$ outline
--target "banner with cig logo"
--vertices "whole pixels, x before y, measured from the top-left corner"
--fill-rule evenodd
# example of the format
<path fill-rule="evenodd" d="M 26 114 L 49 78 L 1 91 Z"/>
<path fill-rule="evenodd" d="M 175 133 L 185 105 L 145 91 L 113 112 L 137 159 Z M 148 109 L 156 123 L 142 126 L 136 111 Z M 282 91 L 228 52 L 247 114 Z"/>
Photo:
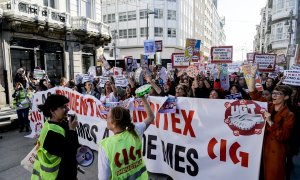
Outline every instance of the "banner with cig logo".
<path fill-rule="evenodd" d="M 143 145 L 142 155 L 146 164 L 147 170 L 174 179 L 210 179 L 214 180 L 233 179 L 238 179 L 249 180 L 258 179 L 265 122 L 264 115 L 267 109 L 267 103 L 244 100 L 218 100 L 191 98 L 184 98 L 168 99 L 168 105 L 165 104 L 167 97 L 151 97 L 149 99 L 151 107 L 155 114 L 155 118 L 153 122 L 145 132 L 142 139 Z M 31 115 L 31 123 L 33 130 L 33 134 L 37 135 L 44 121 L 43 116 L 36 108 L 37 104 L 42 104 L 45 100 L 48 94 L 56 93 L 64 95 L 70 99 L 69 107 L 71 113 L 76 113 L 79 120 L 79 125 L 77 129 L 80 143 L 97 150 L 99 141 L 103 138 L 114 135 L 110 131 L 106 129 L 106 114 L 101 112 L 101 105 L 100 101 L 89 95 L 84 96 L 73 90 L 61 87 L 57 87 L 47 91 L 36 93 L 33 100 L 33 109 Z M 147 116 L 144 109 L 135 109 L 129 105 L 127 100 L 124 106 L 131 109 L 132 122 L 137 123 L 142 122 Z M 122 165 L 125 169 L 132 166 L 130 159 L 126 164 Z M 127 158 L 134 158 L 139 155 L 133 153 Z M 170 107 L 170 111 L 165 109 Z"/>

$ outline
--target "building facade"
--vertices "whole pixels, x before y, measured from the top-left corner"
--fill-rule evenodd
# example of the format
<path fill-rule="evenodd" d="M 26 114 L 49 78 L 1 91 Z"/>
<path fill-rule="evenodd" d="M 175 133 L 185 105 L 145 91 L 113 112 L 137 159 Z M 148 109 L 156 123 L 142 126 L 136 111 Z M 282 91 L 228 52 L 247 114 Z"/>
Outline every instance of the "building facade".
<path fill-rule="evenodd" d="M 296 40 L 299 39 L 299 31 L 297 27 L 298 22 L 297 20 L 299 15 L 298 10 L 299 0 L 268 0 L 266 6 L 262 8 L 261 13 L 261 19 L 260 24 L 256 27 L 257 33 L 254 39 L 254 48 L 255 52 L 264 53 L 274 53 L 278 55 L 282 54 L 286 55 L 287 49 L 289 44 L 295 44 L 300 43 Z M 286 57 L 291 66 L 295 61 L 295 57 Z"/>
<path fill-rule="evenodd" d="M 1 0 L 0 7 L 3 13 L 1 20 L 0 61 L 0 98 L 1 100 L 0 105 L 11 103 L 11 95 L 13 90 L 14 76 L 18 68 L 22 67 L 31 72 L 37 67 L 45 70 L 50 79 L 57 82 L 62 77 L 73 78 L 76 73 L 85 73 L 90 66 L 95 65 L 97 56 L 103 53 L 103 47 L 110 42 L 109 26 L 101 22 L 101 13 L 100 0 Z"/>
<path fill-rule="evenodd" d="M 117 59 L 121 61 L 127 56 L 132 56 L 137 59 L 140 59 L 140 55 L 144 53 L 143 44 L 147 37 L 147 26 L 149 31 L 148 36 L 150 40 L 163 40 L 163 52 L 161 53 L 162 63 L 164 64 L 170 61 L 172 53 L 184 52 L 186 38 L 190 38 L 201 39 L 202 43 L 201 48 L 202 54 L 207 57 L 209 56 L 210 47 L 214 45 L 224 45 L 226 39 L 223 27 L 224 23 L 221 27 L 222 20 L 218 15 L 217 10 L 212 0 L 127 0 L 123 1 L 113 0 L 103 0 L 102 4 L 103 22 L 109 24 L 112 34 L 116 34 L 116 38 L 115 41 L 117 49 L 120 49 Z M 113 60 L 115 57 L 109 57 L 109 49 L 105 49 L 105 53 L 109 60 Z M 218 36 L 221 34 L 223 38 L 215 37 Z M 149 11 L 148 20 L 146 18 Z M 112 44 L 111 49 L 115 47 Z"/>

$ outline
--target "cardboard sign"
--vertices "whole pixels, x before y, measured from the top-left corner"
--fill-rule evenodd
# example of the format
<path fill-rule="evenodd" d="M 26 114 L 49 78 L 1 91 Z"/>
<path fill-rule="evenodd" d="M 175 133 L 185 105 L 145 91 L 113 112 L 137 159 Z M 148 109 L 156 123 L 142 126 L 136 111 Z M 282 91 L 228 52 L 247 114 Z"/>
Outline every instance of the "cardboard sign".
<path fill-rule="evenodd" d="M 162 40 L 157 40 L 159 41 L 155 41 L 155 48 L 156 52 L 162 52 L 163 47 L 163 43 Z"/>
<path fill-rule="evenodd" d="M 152 55 L 155 54 L 155 41 L 153 40 L 145 40 L 144 43 L 144 54 L 148 55 Z"/>
<path fill-rule="evenodd" d="M 185 59 L 184 54 L 185 53 L 173 53 L 171 58 L 172 62 L 172 66 L 175 67 L 180 67 L 184 68 L 189 66 L 190 65 L 190 61 Z"/>
<path fill-rule="evenodd" d="M 230 63 L 232 62 L 233 50 L 233 46 L 219 46 L 217 47 L 211 47 L 211 63 Z"/>
<path fill-rule="evenodd" d="M 254 60 L 254 54 L 256 53 L 247 53 L 247 61 L 249 62 L 253 62 Z"/>
<path fill-rule="evenodd" d="M 186 39 L 186 47 L 184 55 L 185 61 L 189 61 L 192 62 L 190 61 L 198 62 L 200 59 L 200 52 L 201 40 L 193 39 Z"/>
<path fill-rule="evenodd" d="M 254 59 L 254 61 L 257 65 L 258 63 L 258 71 L 263 72 L 273 72 L 275 69 L 276 58 L 276 54 L 255 54 Z"/>
<path fill-rule="evenodd" d="M 300 70 L 285 70 L 284 72 L 284 76 L 286 76 L 286 77 L 283 82 L 283 84 L 293 85 L 296 86 L 300 86 Z"/>

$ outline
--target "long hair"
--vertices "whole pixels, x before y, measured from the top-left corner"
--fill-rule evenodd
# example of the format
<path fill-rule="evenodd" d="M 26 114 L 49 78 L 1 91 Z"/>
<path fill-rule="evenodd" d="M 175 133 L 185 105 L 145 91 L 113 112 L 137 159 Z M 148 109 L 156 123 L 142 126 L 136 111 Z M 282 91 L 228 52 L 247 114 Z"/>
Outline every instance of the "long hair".
<path fill-rule="evenodd" d="M 138 136 L 135 130 L 135 125 L 132 123 L 130 114 L 129 110 L 119 106 L 117 107 L 113 107 L 115 108 L 111 109 L 111 113 L 112 123 L 113 121 L 116 125 L 117 126 L 124 130 L 127 130 L 136 137 L 138 137 Z"/>

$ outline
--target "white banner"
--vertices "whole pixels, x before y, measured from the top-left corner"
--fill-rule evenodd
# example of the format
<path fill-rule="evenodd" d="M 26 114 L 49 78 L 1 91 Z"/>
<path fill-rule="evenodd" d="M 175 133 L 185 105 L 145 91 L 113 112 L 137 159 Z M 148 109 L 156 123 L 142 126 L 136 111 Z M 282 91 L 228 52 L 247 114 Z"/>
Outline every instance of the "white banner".
<path fill-rule="evenodd" d="M 286 76 L 286 77 L 283 82 L 283 84 L 293 85 L 298 86 L 300 86 L 300 70 L 285 70 L 284 72 L 284 76 Z"/>
<path fill-rule="evenodd" d="M 266 110 L 268 104 L 264 103 L 251 101 L 217 100 L 190 98 L 177 98 L 176 103 L 176 113 L 157 113 L 167 98 L 157 97 L 150 97 L 150 101 L 151 107 L 155 113 L 155 120 L 149 127 L 145 133 L 142 140 L 144 144 L 143 149 L 143 155 L 148 171 L 166 175 L 176 179 L 209 179 L 213 180 L 230 179 L 238 179 L 249 180 L 258 179 L 260 163 L 262 142 L 264 134 L 264 126 L 265 122 L 263 114 Z M 39 92 L 35 94 L 33 102 L 33 112 L 31 116 L 31 125 L 42 124 L 43 120 L 42 115 L 36 108 L 37 104 L 42 104 L 45 100 L 47 94 L 55 93 L 62 94 L 68 97 L 70 101 L 69 106 L 71 112 L 75 112 L 79 119 L 79 126 L 77 129 L 80 143 L 97 150 L 99 141 L 104 138 L 113 134 L 106 129 L 106 115 L 101 113 L 99 107 L 100 101 L 89 95 L 84 96 L 67 88 L 57 87 L 44 92 Z M 142 122 L 146 116 L 145 111 L 131 111 L 133 122 Z M 35 132 L 42 126 L 38 126 L 32 131 Z"/>

